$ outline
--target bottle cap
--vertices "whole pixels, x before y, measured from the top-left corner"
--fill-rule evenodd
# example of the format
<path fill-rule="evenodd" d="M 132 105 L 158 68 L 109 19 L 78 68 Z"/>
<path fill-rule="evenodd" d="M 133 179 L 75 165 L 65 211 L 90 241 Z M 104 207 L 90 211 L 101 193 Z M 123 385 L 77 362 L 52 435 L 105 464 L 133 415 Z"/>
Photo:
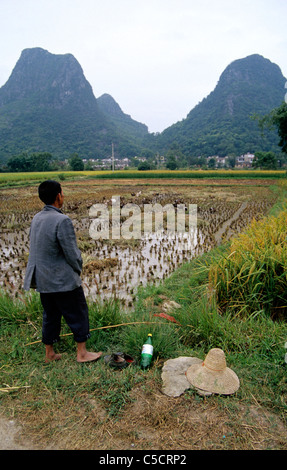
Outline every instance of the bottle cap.
<path fill-rule="evenodd" d="M 152 336 L 153 335 L 149 333 L 148 336 Z"/>

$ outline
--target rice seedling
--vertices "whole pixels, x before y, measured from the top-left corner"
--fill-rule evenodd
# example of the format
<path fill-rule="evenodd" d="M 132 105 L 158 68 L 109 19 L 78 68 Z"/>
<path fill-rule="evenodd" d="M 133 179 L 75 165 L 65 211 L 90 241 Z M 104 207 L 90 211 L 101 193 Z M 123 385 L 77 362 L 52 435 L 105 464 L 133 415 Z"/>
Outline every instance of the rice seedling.
<path fill-rule="evenodd" d="M 101 361 L 92 365 L 85 364 L 80 368 L 72 359 L 75 346 L 67 328 L 63 325 L 63 337 L 58 347 L 64 353 L 62 361 L 43 366 L 43 348 L 41 344 L 41 308 L 38 294 L 34 292 L 13 297 L 4 290 L 0 295 L 1 338 L 0 349 L 2 389 L 1 400 L 4 411 L 20 418 L 25 425 L 26 436 L 33 435 L 37 443 L 42 438 L 45 446 L 50 441 L 60 448 L 86 448 L 92 445 L 107 445 L 107 437 L 113 435 L 123 421 L 127 422 L 126 435 L 131 428 L 136 435 L 152 423 L 151 430 L 165 436 L 168 431 L 172 436 L 180 428 L 179 436 L 186 446 L 186 436 L 192 435 L 190 423 L 196 423 L 196 435 L 198 431 L 198 416 L 205 416 L 204 407 L 209 406 L 210 412 L 227 410 L 224 420 L 237 424 L 232 429 L 238 440 L 234 448 L 252 448 L 246 436 L 246 418 L 242 417 L 244 425 L 239 428 L 240 410 L 254 411 L 254 403 L 264 414 L 271 412 L 283 421 L 286 416 L 286 370 L 284 345 L 287 338 L 286 322 L 275 322 L 263 312 L 250 314 L 242 319 L 236 311 L 223 310 L 218 304 L 216 286 L 209 282 L 210 267 L 220 263 L 232 253 L 231 242 L 209 250 L 199 257 L 173 268 L 174 272 L 155 285 L 149 284 L 139 289 L 134 299 L 132 312 L 123 308 L 121 302 L 110 299 L 105 302 L 101 283 L 100 295 L 89 299 L 91 336 L 89 345 L 106 353 L 123 350 L 139 359 L 142 345 L 148 333 L 152 332 L 155 351 L 153 365 L 147 373 L 141 371 L 138 365 L 123 371 L 113 371 Z M 240 378 L 241 386 L 237 396 L 200 399 L 191 391 L 173 401 L 160 393 L 160 371 L 164 360 L 181 355 L 203 357 L 211 347 L 221 347 L 226 353 L 227 360 Z M 214 226 L 210 233 L 214 233 L 226 219 L 235 212 L 240 204 L 220 204 L 205 197 L 199 200 L 204 227 Z M 253 213 L 260 219 L 275 199 L 270 199 L 268 204 L 260 204 L 269 192 L 260 198 L 261 188 L 251 191 L 259 203 L 248 207 L 240 214 L 247 222 Z M 246 287 L 261 267 L 256 265 L 252 243 L 246 256 L 246 265 L 239 276 Z M 103 244 L 98 247 L 103 262 L 96 268 L 100 271 L 103 265 L 108 265 L 112 250 L 119 252 L 119 245 Z M 277 253 L 269 252 L 270 256 L 283 257 L 283 233 L 276 238 L 271 227 L 268 233 L 272 243 L 278 241 Z M 165 301 L 176 301 L 181 307 L 168 312 L 177 322 L 170 321 L 167 316 L 156 316 L 164 311 Z M 168 423 L 172 413 L 176 418 L 172 429 L 162 428 L 162 423 Z M 139 246 L 129 247 L 127 258 L 135 258 Z M 83 244 L 87 257 L 95 254 L 90 244 Z M 179 427 L 179 404 L 189 427 L 182 420 Z M 160 415 L 156 406 L 164 403 L 167 407 Z M 229 275 L 228 288 L 230 292 L 234 275 Z M 74 218 L 75 225 L 83 228 L 81 220 Z M 283 448 L 284 442 L 278 438 L 276 446 Z M 262 244 L 258 243 L 258 254 L 264 246 L 262 234 Z M 115 282 L 118 289 L 122 280 L 117 278 Z M 141 410 L 145 420 L 138 422 Z M 208 439 L 213 446 L 214 439 L 208 435 Z M 270 270 L 277 266 L 272 260 Z M 269 420 L 266 427 L 272 433 Z M 237 186 L 235 194 L 242 194 Z M 218 434 L 217 419 L 214 429 Z M 112 270 L 118 266 L 105 266 Z M 210 432 L 210 422 L 205 432 Z M 246 246 L 250 236 L 244 239 Z M 255 429 L 252 420 L 250 428 Z M 270 443 L 263 443 L 265 449 Z M 217 213 L 217 221 L 212 224 Z M 84 236 L 80 240 L 88 241 Z M 190 414 L 193 406 L 194 414 Z M 212 207 L 215 211 L 208 211 Z"/>
<path fill-rule="evenodd" d="M 272 206 L 275 198 L 266 181 L 260 181 L 260 185 L 255 186 L 247 180 L 239 184 L 217 185 L 212 182 L 206 188 L 206 184 L 190 187 L 185 181 L 181 184 L 174 184 L 167 192 L 165 186 L 158 187 L 159 179 L 155 180 L 147 186 L 138 183 L 126 185 L 114 181 L 85 179 L 71 181 L 67 179 L 63 183 L 65 198 L 64 211 L 72 218 L 84 261 L 83 280 L 86 293 L 94 299 L 119 298 L 130 308 L 133 304 L 138 286 L 153 283 L 157 284 L 168 276 L 182 263 L 205 251 L 242 230 L 253 217 L 258 218 Z M 142 209 L 144 204 L 197 204 L 198 212 L 198 223 L 197 244 L 194 251 L 186 250 L 178 239 L 170 240 L 163 238 L 158 240 L 154 237 L 150 239 L 132 240 L 93 240 L 88 233 L 91 220 L 89 216 L 89 209 L 95 202 L 106 203 L 110 209 L 112 195 L 116 193 L 120 195 L 123 204 L 132 202 Z M 37 185 L 34 179 L 30 187 L 3 189 L 0 196 L 1 203 L 1 253 L 0 258 L 2 270 L 1 285 L 14 296 L 21 289 L 29 248 L 28 233 L 33 215 L 41 209 L 42 205 L 37 196 Z M 24 174 L 28 181 L 30 175 Z"/>

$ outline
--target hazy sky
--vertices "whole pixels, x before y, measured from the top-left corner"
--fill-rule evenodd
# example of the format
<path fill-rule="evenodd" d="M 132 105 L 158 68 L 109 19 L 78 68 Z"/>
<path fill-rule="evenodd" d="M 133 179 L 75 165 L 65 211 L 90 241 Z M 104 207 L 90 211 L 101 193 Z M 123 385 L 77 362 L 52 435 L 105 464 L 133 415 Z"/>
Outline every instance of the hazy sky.
<path fill-rule="evenodd" d="M 93 89 L 96 98 L 105 93 L 112 95 L 124 112 L 148 126 L 150 132 L 160 132 L 172 124 L 185 118 L 189 111 L 214 89 L 223 70 L 233 61 L 257 52 L 278 65 L 287 78 L 287 0 L 51 0 L 0 0 L 0 87 L 6 83 L 24 48 L 41 47 L 55 54 L 71 53 L 77 59 Z M 286 90 L 281 90 L 283 100 Z"/>

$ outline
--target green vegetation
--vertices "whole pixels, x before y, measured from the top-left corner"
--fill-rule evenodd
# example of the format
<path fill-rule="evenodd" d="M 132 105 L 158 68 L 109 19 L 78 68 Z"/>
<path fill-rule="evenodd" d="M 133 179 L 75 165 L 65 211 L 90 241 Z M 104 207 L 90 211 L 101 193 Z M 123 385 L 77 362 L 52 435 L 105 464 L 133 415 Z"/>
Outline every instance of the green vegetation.
<path fill-rule="evenodd" d="M 90 303 L 91 337 L 89 347 L 108 353 L 117 350 L 125 350 L 139 360 L 141 347 L 148 333 L 152 333 L 155 352 L 153 367 L 148 373 L 159 377 L 160 370 L 156 365 L 162 360 L 183 355 L 194 355 L 203 358 L 211 347 L 223 348 L 243 384 L 236 398 L 247 403 L 254 397 L 260 405 L 286 415 L 287 405 L 282 398 L 286 385 L 286 365 L 284 361 L 284 344 L 287 339 L 287 328 L 286 319 L 272 319 L 270 315 L 270 303 L 268 299 L 258 297 L 260 308 L 251 304 L 245 309 L 240 291 L 232 290 L 232 303 L 227 296 L 221 309 L 222 298 L 231 288 L 230 279 L 222 276 L 225 262 L 233 249 L 233 245 L 218 248 L 184 265 L 160 285 L 141 289 L 133 313 L 123 312 L 118 302 Z M 22 397 L 24 408 L 52 407 L 58 393 L 65 389 L 66 400 L 76 400 L 83 392 L 90 397 L 97 395 L 112 416 L 121 413 L 130 399 L 130 391 L 136 383 L 143 383 L 147 376 L 136 366 L 123 373 L 119 381 L 101 361 L 97 366 L 96 381 L 87 364 L 82 369 L 68 364 L 68 359 L 76 350 L 67 328 L 63 323 L 63 337 L 59 347 L 67 359 L 57 365 L 39 366 L 43 358 L 43 349 L 40 343 L 41 331 L 41 308 L 38 293 L 32 292 L 13 299 L 2 291 L 0 296 L 1 330 L 0 356 L 1 360 L 2 392 L 11 392 L 15 398 Z M 240 237 L 247 245 L 251 232 L 258 251 L 252 255 L 256 261 L 259 251 L 272 265 L 274 253 L 286 260 L 286 250 L 283 246 L 286 212 L 253 225 Z M 234 281 L 243 281 L 245 289 L 247 276 L 251 277 L 251 269 L 259 278 L 258 267 L 254 265 L 250 246 L 248 264 L 246 268 L 246 258 L 237 257 L 237 272 L 241 270 L 241 277 L 230 274 Z M 167 298 L 175 301 L 182 306 L 172 313 L 177 323 L 155 316 L 161 309 L 162 301 Z M 286 283 L 286 275 L 271 269 L 259 279 L 262 284 L 265 279 L 265 286 L 275 285 L 278 278 Z M 266 233 L 276 236 L 281 242 L 274 245 L 274 252 L 265 240 L 260 244 Z M 3 406 L 8 398 L 8 394 L 2 393 Z M 224 266 L 215 276 L 214 268 Z M 249 284 L 251 289 L 256 284 L 255 280 Z M 221 288 L 224 284 L 225 288 L 223 295 Z M 279 245 L 282 252 L 276 252 Z M 258 258 L 258 265 L 264 264 Z"/>
<path fill-rule="evenodd" d="M 7 167 L 9 172 L 44 172 L 50 170 L 52 166 L 52 155 L 49 153 L 35 153 L 29 154 L 27 152 L 10 158 L 7 163 Z"/>
<path fill-rule="evenodd" d="M 1 411 L 9 416 L 21 417 L 36 434 L 62 436 L 64 428 L 77 433 L 72 444 L 79 448 L 79 426 L 92 414 L 95 401 L 114 427 L 134 400 L 134 389 L 159 391 L 161 386 L 161 366 L 165 360 L 183 355 L 203 358 L 213 346 L 225 350 L 227 362 L 239 376 L 241 387 L 234 397 L 210 397 L 211 405 L 227 411 L 230 421 L 236 422 L 239 408 L 256 404 L 266 412 L 273 412 L 285 423 L 287 418 L 285 345 L 287 341 L 286 228 L 287 209 L 284 201 L 281 207 L 262 220 L 255 221 L 240 235 L 231 241 L 183 265 L 157 286 L 148 286 L 139 290 L 132 311 L 126 311 L 117 300 L 89 302 L 91 333 L 88 348 L 108 353 L 121 350 L 134 356 L 138 363 L 119 373 L 110 369 L 102 359 L 96 363 L 79 365 L 75 360 L 75 344 L 68 328 L 63 321 L 62 339 L 57 348 L 64 354 L 61 361 L 45 365 L 41 333 L 42 309 L 39 296 L 36 292 L 20 293 L 13 297 L 4 290 L 0 291 L 0 395 Z M 47 178 L 63 180 L 85 178 L 106 179 L 147 179 L 160 178 L 164 180 L 185 179 L 192 185 L 192 179 L 207 178 L 219 180 L 253 178 L 256 185 L 261 178 L 277 179 L 284 190 L 286 171 L 275 171 L 279 145 L 286 154 L 286 104 L 281 104 L 285 80 L 277 66 L 257 55 L 232 63 L 223 73 L 214 91 L 188 114 L 186 119 L 172 126 L 160 135 L 149 135 L 145 126 L 135 122 L 125 115 L 110 97 L 105 96 L 97 103 L 88 84 L 83 78 L 79 65 L 71 55 L 54 56 L 38 48 L 24 53 L 16 68 L 23 78 L 21 89 L 14 86 L 15 74 L 0 91 L 1 117 L 1 156 L 13 173 L 0 173 L 0 187 L 34 185 Z M 169 170 L 148 170 L 145 164 L 134 171 L 83 171 L 80 157 L 102 157 L 110 154 L 111 142 L 115 144 L 116 156 L 152 155 L 165 153 Z M 216 161 L 210 161 L 210 170 L 178 170 L 198 163 L 194 156 L 225 155 L 233 156 L 256 151 L 255 170 L 211 170 Z M 153 335 L 154 358 L 152 368 L 144 373 L 138 365 L 142 345 L 150 331 Z M 251 114 L 263 115 L 273 110 L 262 122 L 274 127 L 262 136 Z M 169 313 L 174 319 L 161 315 L 165 300 L 176 301 L 181 307 Z M 55 159 L 70 159 L 72 171 L 56 171 Z M 68 62 L 70 72 L 67 83 L 58 80 L 59 69 L 64 77 Z M 156 414 L 153 421 L 155 429 L 168 418 Z M 99 418 L 97 413 L 90 427 L 97 429 Z M 29 56 L 34 62 L 34 67 L 26 67 Z M 71 91 L 66 84 L 72 80 L 75 86 Z M 186 393 L 189 401 L 194 392 Z M 75 96 L 74 102 L 69 101 L 69 96 Z M 35 92 L 30 94 L 31 82 Z M 207 406 L 203 398 L 200 405 Z"/>
<path fill-rule="evenodd" d="M 111 143 L 114 142 L 116 151 L 121 156 L 134 156 L 142 149 L 138 144 L 138 136 L 133 126 L 129 126 L 129 133 L 123 131 L 123 125 L 116 124 L 101 111 L 90 85 L 84 76 L 81 66 L 71 54 L 51 54 L 47 51 L 40 48 L 25 49 L 16 64 L 8 81 L 0 90 L 0 105 L 1 109 L 0 124 L 1 139 L 0 160 L 6 163 L 9 158 L 24 152 L 34 153 L 47 151 L 53 155 L 55 159 L 64 160 L 76 152 L 82 158 L 103 158 L 111 155 Z"/>
<path fill-rule="evenodd" d="M 55 440 L 68 433 L 69 444 L 60 443 L 77 449 L 89 444 L 89 430 L 99 439 L 99 425 L 102 433 L 113 430 L 124 417 L 126 409 L 130 413 L 136 390 L 146 394 L 154 404 L 155 394 L 160 396 L 162 364 L 165 360 L 180 356 L 195 356 L 203 359 L 212 346 L 225 350 L 227 362 L 238 375 L 241 386 L 235 396 L 198 398 L 193 390 L 187 391 L 180 402 L 186 411 L 195 403 L 200 412 L 208 406 L 226 413 L 230 422 L 238 424 L 238 411 L 256 404 L 265 414 L 272 413 L 269 424 L 276 415 L 285 424 L 287 416 L 285 344 L 287 340 L 286 305 L 286 208 L 285 204 L 286 182 L 280 179 L 277 193 L 282 196 L 269 216 L 250 225 L 240 236 L 183 265 L 158 285 L 140 288 L 132 311 L 126 311 L 117 300 L 89 302 L 91 335 L 87 345 L 92 350 L 102 350 L 105 355 L 117 351 L 127 352 L 136 358 L 137 364 L 119 372 L 112 370 L 100 359 L 97 363 L 78 365 L 75 359 L 75 345 L 67 325 L 63 322 L 61 342 L 56 347 L 63 355 L 62 360 L 44 365 L 44 351 L 41 342 L 42 307 L 37 292 L 20 293 L 14 298 L 4 291 L 0 291 L 0 406 L 3 413 L 21 419 L 31 433 L 46 440 Z M 139 368 L 141 347 L 149 332 L 153 334 L 154 356 L 152 367 L 146 373 Z M 181 306 L 169 313 L 176 322 L 165 316 L 158 316 L 162 311 L 165 300 L 173 300 Z M 166 422 L 171 406 L 169 400 L 168 411 L 161 415 L 152 410 L 154 430 L 160 429 L 161 424 Z M 251 448 L 243 436 L 248 426 L 244 424 L 233 448 Z M 86 419 L 90 425 L 85 428 L 82 424 Z M 273 304 L 273 299 L 282 303 Z M 133 419 L 130 414 L 124 419 Z M 100 418 L 99 411 L 106 417 Z M 172 405 L 178 406 L 178 399 Z"/>
<path fill-rule="evenodd" d="M 130 392 L 136 384 L 143 384 L 153 376 L 159 380 L 160 368 L 156 368 L 161 361 L 181 355 L 194 355 L 203 359 L 210 348 L 220 346 L 226 353 L 227 359 L 240 378 L 242 386 L 233 400 L 252 404 L 254 397 L 261 406 L 276 412 L 282 417 L 287 414 L 287 405 L 282 398 L 286 389 L 286 365 L 284 361 L 284 344 L 287 338 L 287 322 L 274 321 L 262 310 L 259 315 L 240 316 L 231 315 L 230 311 L 220 313 L 208 280 L 210 266 L 224 255 L 225 249 L 221 248 L 181 267 L 160 286 L 141 289 L 134 313 L 124 313 L 116 302 L 109 302 L 102 305 L 90 303 L 90 313 L 92 336 L 89 342 L 89 347 L 109 353 L 116 350 L 123 350 L 133 355 L 139 360 L 141 347 L 148 333 L 152 332 L 155 351 L 153 367 L 146 374 L 137 365 L 122 372 L 120 377 L 101 362 L 94 366 L 92 375 L 90 364 L 79 368 L 71 359 L 75 354 L 75 346 L 64 324 L 63 337 L 58 349 L 64 354 L 63 360 L 56 364 L 43 365 L 43 348 L 40 342 L 41 328 L 41 308 L 38 295 L 33 292 L 14 301 L 2 292 L 0 298 L 1 324 L 1 338 L 0 349 L 2 386 L 2 406 L 9 405 L 11 397 L 22 399 L 22 405 L 18 403 L 18 412 L 33 411 L 39 408 L 49 413 L 61 396 L 65 407 L 77 400 L 80 407 L 81 397 L 86 400 L 96 396 L 111 417 L 120 415 L 131 400 Z M 178 323 L 153 316 L 160 311 L 162 298 L 174 299 L 182 307 L 172 314 Z"/>
<path fill-rule="evenodd" d="M 287 229 L 286 225 L 287 211 L 283 210 L 279 215 L 252 222 L 249 228 L 233 239 L 227 254 L 214 264 L 210 272 L 210 278 L 217 295 L 217 303 L 220 310 L 231 312 L 242 317 L 251 315 L 256 316 L 263 312 L 273 318 L 287 319 L 287 281 L 286 277 L 287 259 Z"/>
<path fill-rule="evenodd" d="M 255 157 L 252 163 L 252 167 L 257 168 L 268 170 L 273 170 L 278 168 L 278 160 L 276 156 L 273 152 L 255 152 Z"/>
<path fill-rule="evenodd" d="M 84 164 L 82 159 L 76 154 L 75 154 L 70 158 L 69 162 L 71 169 L 71 170 L 76 171 L 83 171 L 84 169 Z"/>
<path fill-rule="evenodd" d="M 125 170 L 127 171 L 105 172 L 100 172 L 95 174 L 95 178 L 124 178 L 129 179 L 144 178 L 177 179 L 175 178 L 188 179 L 207 178 L 222 179 L 237 178 L 241 179 L 243 178 L 248 179 L 253 178 L 257 179 L 264 178 L 285 178 L 287 173 L 283 170 L 272 171 L 256 170 L 204 170 L 159 170 L 141 171 Z M 92 173 L 88 174 L 93 177 Z"/>
<path fill-rule="evenodd" d="M 286 178 L 286 170 L 280 170 L 273 171 L 255 170 L 186 170 L 182 171 L 176 170 L 159 170 L 139 171 L 135 170 L 115 171 L 87 171 L 60 171 L 28 172 L 0 173 L 0 187 L 29 185 L 32 180 L 37 183 L 47 179 L 76 179 L 85 177 L 99 179 L 138 179 L 153 179 L 157 178 L 166 179 L 202 179 L 206 178 L 215 179 L 248 179 L 252 178 L 257 179 L 263 178 L 278 179 Z"/>
<path fill-rule="evenodd" d="M 171 146 L 176 144 L 188 161 L 195 155 L 208 156 L 217 155 L 221 156 L 230 155 L 238 156 L 247 152 L 266 151 L 273 151 L 278 154 L 278 135 L 275 129 L 266 129 L 263 135 L 259 130 L 258 125 L 253 115 L 264 116 L 274 108 L 280 106 L 284 98 L 284 92 L 285 80 L 278 66 L 256 54 L 233 62 L 224 70 L 215 89 L 194 108 L 190 112 L 185 119 L 171 126 L 156 137 L 158 149 L 167 151 Z"/>
<path fill-rule="evenodd" d="M 59 180 L 67 179 L 78 178 L 84 173 L 80 172 L 75 172 L 71 171 L 64 172 L 54 171 L 48 172 L 26 172 L 4 173 L 0 173 L 0 186 L 1 188 L 13 186 L 21 186 L 30 185 L 32 180 L 36 184 L 46 179 L 54 179 Z"/>
<path fill-rule="evenodd" d="M 276 128 L 280 139 L 279 144 L 285 154 L 287 153 L 287 102 L 283 102 L 279 107 L 274 109 L 268 114 L 261 119 L 259 119 L 259 124 L 262 130 Z"/>
<path fill-rule="evenodd" d="M 40 48 L 34 48 L 24 50 L 8 81 L 0 90 L 0 104 L 1 108 L 0 125 L 1 138 L 0 159 L 5 165 L 9 158 L 26 152 L 33 153 L 50 153 L 58 160 L 68 159 L 73 154 L 78 154 L 80 158 L 106 158 L 111 156 L 111 145 L 114 144 L 116 158 L 133 157 L 146 154 L 171 156 L 167 165 L 173 169 L 177 166 L 186 167 L 200 164 L 205 157 L 216 155 L 223 157 L 228 155 L 230 159 L 248 152 L 274 152 L 281 159 L 278 143 L 284 149 L 285 141 L 280 132 L 286 125 L 281 126 L 281 115 L 275 114 L 275 127 L 279 121 L 279 143 L 278 134 L 275 129 L 267 129 L 263 135 L 254 116 L 264 116 L 283 102 L 285 80 L 278 66 L 256 54 L 233 62 L 224 70 L 214 90 L 189 112 L 186 118 L 157 134 L 149 133 L 146 125 L 137 122 L 124 113 L 112 97 L 106 94 L 96 99 L 90 85 L 84 77 L 79 63 L 71 54 L 61 55 L 52 54 Z"/>

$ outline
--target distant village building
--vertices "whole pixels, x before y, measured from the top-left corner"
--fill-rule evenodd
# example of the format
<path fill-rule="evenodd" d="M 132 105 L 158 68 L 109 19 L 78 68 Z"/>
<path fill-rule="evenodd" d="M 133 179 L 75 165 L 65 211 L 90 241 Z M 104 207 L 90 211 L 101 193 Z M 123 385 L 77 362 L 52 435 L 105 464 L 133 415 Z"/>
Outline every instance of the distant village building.
<path fill-rule="evenodd" d="M 228 158 L 230 157 L 226 156 L 222 157 L 217 155 L 215 155 L 207 157 L 207 164 L 210 160 L 214 160 L 215 164 L 215 168 L 221 168 L 228 164 Z"/>
<path fill-rule="evenodd" d="M 112 166 L 113 161 L 112 158 L 107 158 L 103 159 L 83 159 L 84 164 L 89 164 L 93 169 L 94 170 L 110 170 Z M 131 161 L 127 158 L 119 159 L 114 158 L 114 168 L 117 169 L 123 169 L 129 166 Z"/>
<path fill-rule="evenodd" d="M 255 155 L 249 152 L 236 158 L 236 167 L 244 168 L 248 168 L 252 167 L 252 165 Z"/>
<path fill-rule="evenodd" d="M 254 159 L 255 155 L 249 152 L 247 153 L 236 157 L 236 162 L 235 166 L 238 168 L 248 168 L 252 167 L 252 163 Z M 226 156 L 222 157 L 217 155 L 215 155 L 207 157 L 207 164 L 211 159 L 214 163 L 214 167 L 217 168 L 221 168 L 229 166 L 229 162 L 230 156 Z"/>

